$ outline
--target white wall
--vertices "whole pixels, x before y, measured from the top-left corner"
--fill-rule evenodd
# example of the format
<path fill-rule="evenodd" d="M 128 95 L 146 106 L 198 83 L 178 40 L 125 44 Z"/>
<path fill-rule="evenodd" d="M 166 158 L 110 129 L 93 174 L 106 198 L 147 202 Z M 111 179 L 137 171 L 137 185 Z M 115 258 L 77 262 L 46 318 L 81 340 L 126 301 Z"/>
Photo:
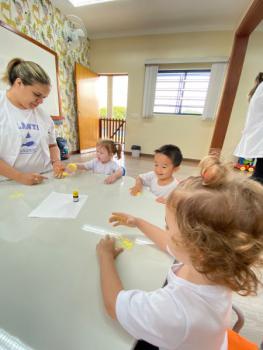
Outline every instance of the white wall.
<path fill-rule="evenodd" d="M 91 40 L 91 55 L 90 59 L 91 69 L 99 73 L 128 73 L 129 79 L 127 122 L 126 150 L 129 151 L 132 144 L 141 144 L 143 153 L 152 154 L 154 150 L 161 145 L 168 143 L 174 143 L 181 148 L 185 158 L 200 159 L 208 153 L 215 123 L 214 121 L 203 121 L 200 117 L 190 116 L 159 116 L 146 120 L 141 117 L 142 109 L 144 74 L 144 64 L 146 59 L 161 58 L 176 58 L 213 57 L 230 56 L 234 32 L 201 32 L 197 33 L 186 33 L 107 39 Z M 223 152 L 224 158 L 232 158 L 233 149 L 239 140 L 241 130 L 243 126 L 247 107 L 246 96 L 253 83 L 254 77 L 260 69 L 262 44 L 263 33 L 259 33 L 251 38 L 249 46 L 245 65 L 232 114 L 229 130 L 226 137 Z"/>

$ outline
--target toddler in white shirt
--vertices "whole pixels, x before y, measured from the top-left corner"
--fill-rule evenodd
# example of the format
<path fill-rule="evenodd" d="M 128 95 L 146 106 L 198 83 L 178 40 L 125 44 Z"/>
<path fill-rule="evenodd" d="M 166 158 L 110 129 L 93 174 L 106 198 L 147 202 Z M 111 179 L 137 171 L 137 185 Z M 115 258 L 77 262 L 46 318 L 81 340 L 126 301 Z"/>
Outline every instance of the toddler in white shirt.
<path fill-rule="evenodd" d="M 117 162 L 113 160 L 113 156 L 116 154 L 118 159 L 122 158 L 121 157 L 121 153 L 122 149 L 121 144 L 115 143 L 114 141 L 106 139 L 102 139 L 97 142 L 96 147 L 96 158 L 84 163 L 78 163 L 77 168 L 81 170 L 91 170 L 95 173 L 103 174 L 107 175 L 107 176 L 104 182 L 107 184 L 113 184 L 117 179 L 121 178 L 124 173 L 124 168 L 120 167 Z"/>
<path fill-rule="evenodd" d="M 157 196 L 157 201 L 165 204 L 165 200 L 171 192 L 175 189 L 178 184 L 178 180 L 174 177 L 174 173 L 178 170 L 183 158 L 181 151 L 176 145 L 168 144 L 161 147 L 155 151 L 154 160 L 154 170 L 140 175 L 136 179 L 135 186 L 130 189 L 131 195 L 135 196 L 142 191 L 144 186 L 149 188 L 152 193 Z"/>
<path fill-rule="evenodd" d="M 119 322 L 124 329 L 135 338 L 144 340 L 162 350 L 227 350 L 231 332 L 227 331 L 231 325 L 232 291 L 244 296 L 256 294 L 258 288 L 261 284 L 260 275 L 256 273 L 255 268 L 262 268 L 263 238 L 263 187 L 258 183 L 240 175 L 233 173 L 215 157 L 208 156 L 201 163 L 201 176 L 190 177 L 180 183 L 167 199 L 166 208 L 166 229 L 161 229 L 140 218 L 123 213 L 114 213 L 110 220 L 114 226 L 122 225 L 138 228 L 162 250 L 170 252 L 180 263 L 174 265 L 169 269 L 166 286 L 159 288 L 153 291 L 127 290 L 123 285 L 114 262 L 123 249 L 115 246 L 115 239 L 107 236 L 98 243 L 97 252 L 99 257 L 101 286 L 104 304 L 108 314 Z M 231 349 L 240 349 L 238 345 Z"/>

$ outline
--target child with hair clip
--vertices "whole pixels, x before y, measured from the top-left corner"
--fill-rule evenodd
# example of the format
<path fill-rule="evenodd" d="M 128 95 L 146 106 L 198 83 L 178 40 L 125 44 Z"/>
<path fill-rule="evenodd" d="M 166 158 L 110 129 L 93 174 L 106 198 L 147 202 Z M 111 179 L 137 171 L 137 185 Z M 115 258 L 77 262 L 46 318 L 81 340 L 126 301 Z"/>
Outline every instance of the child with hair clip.
<path fill-rule="evenodd" d="M 232 291 L 244 296 L 255 295 L 261 282 L 254 268 L 263 266 L 263 186 L 240 175 L 235 175 L 215 157 L 209 156 L 201 162 L 201 176 L 190 177 L 179 183 L 177 187 L 170 195 L 166 204 L 166 231 L 139 218 L 122 213 L 114 213 L 110 220 L 114 226 L 122 225 L 139 228 L 144 234 L 154 241 L 159 248 L 174 256 L 179 263 L 173 265 L 168 272 L 167 285 L 154 291 L 148 292 L 137 290 L 125 290 L 119 277 L 114 262 L 121 250 L 115 247 L 115 240 L 107 236 L 101 240 L 97 247 L 100 268 L 102 293 L 106 310 L 113 319 L 117 319 L 124 329 L 137 339 L 142 339 L 162 349 L 199 350 L 228 350 L 227 330 L 230 326 L 232 302 Z"/>
<path fill-rule="evenodd" d="M 144 186 L 149 188 L 152 193 L 157 196 L 157 201 L 165 204 L 166 197 L 175 189 L 178 184 L 178 180 L 174 177 L 174 173 L 178 170 L 183 158 L 181 151 L 177 146 L 171 144 L 167 144 L 155 150 L 154 161 L 154 171 L 152 171 L 139 175 L 136 179 L 135 185 L 130 190 L 131 195 L 135 196 L 141 192 L 142 192 Z"/>
<path fill-rule="evenodd" d="M 97 142 L 96 147 L 96 158 L 84 163 L 77 163 L 77 169 L 84 170 L 91 170 L 95 173 L 103 174 L 108 175 L 104 181 L 106 184 L 110 184 L 114 183 L 117 179 L 121 178 L 124 173 L 124 168 L 120 167 L 117 162 L 113 160 L 113 157 L 116 153 L 118 159 L 122 158 L 121 157 L 122 148 L 121 144 L 115 143 L 114 141 L 106 139 L 102 139 Z"/>

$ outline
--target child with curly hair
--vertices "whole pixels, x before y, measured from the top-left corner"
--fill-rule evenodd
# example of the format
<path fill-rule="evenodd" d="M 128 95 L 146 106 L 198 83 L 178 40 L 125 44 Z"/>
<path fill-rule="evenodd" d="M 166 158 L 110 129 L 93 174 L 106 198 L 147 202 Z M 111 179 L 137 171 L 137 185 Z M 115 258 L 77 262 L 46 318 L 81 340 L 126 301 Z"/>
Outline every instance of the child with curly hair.
<path fill-rule="evenodd" d="M 171 267 L 168 273 L 166 286 L 150 292 L 138 290 L 125 290 L 119 277 L 114 262 L 121 250 L 116 248 L 114 239 L 108 236 L 100 241 L 97 247 L 100 266 L 102 294 L 107 312 L 113 319 L 117 319 L 124 329 L 137 339 L 142 339 L 162 349 L 199 350 L 228 350 L 227 330 L 230 325 L 232 305 L 232 290 L 244 296 L 256 294 L 258 287 L 261 283 L 255 267 L 263 266 L 263 187 L 258 183 L 233 173 L 215 157 L 209 156 L 201 162 L 201 175 L 189 178 L 179 183 L 177 187 L 170 195 L 166 203 L 166 231 L 139 218 L 123 213 L 114 213 L 110 220 L 114 226 L 121 225 L 139 228 L 144 234 L 154 241 L 158 247 L 174 256 L 178 262 Z"/>

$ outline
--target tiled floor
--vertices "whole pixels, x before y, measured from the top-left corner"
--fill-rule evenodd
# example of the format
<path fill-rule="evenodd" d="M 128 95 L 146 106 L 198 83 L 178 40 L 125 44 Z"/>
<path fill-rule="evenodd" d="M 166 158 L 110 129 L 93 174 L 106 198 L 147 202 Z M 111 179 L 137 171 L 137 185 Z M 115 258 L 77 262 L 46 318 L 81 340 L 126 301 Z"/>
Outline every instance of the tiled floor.
<path fill-rule="evenodd" d="M 241 309 L 245 316 L 245 324 L 240 333 L 244 336 L 258 344 L 263 340 L 263 292 L 262 289 L 258 296 L 254 297 L 244 297 L 234 294 L 233 296 L 234 304 Z M 145 157 L 133 158 L 129 155 L 125 155 L 121 161 L 126 169 L 126 175 L 134 177 L 141 173 L 149 171 L 153 169 L 153 158 L 149 156 Z M 184 161 L 175 176 L 180 180 L 192 175 L 198 175 L 198 163 L 191 161 Z M 94 157 L 95 153 L 88 153 L 90 154 L 73 155 L 69 161 L 72 162 L 81 162 Z"/>

